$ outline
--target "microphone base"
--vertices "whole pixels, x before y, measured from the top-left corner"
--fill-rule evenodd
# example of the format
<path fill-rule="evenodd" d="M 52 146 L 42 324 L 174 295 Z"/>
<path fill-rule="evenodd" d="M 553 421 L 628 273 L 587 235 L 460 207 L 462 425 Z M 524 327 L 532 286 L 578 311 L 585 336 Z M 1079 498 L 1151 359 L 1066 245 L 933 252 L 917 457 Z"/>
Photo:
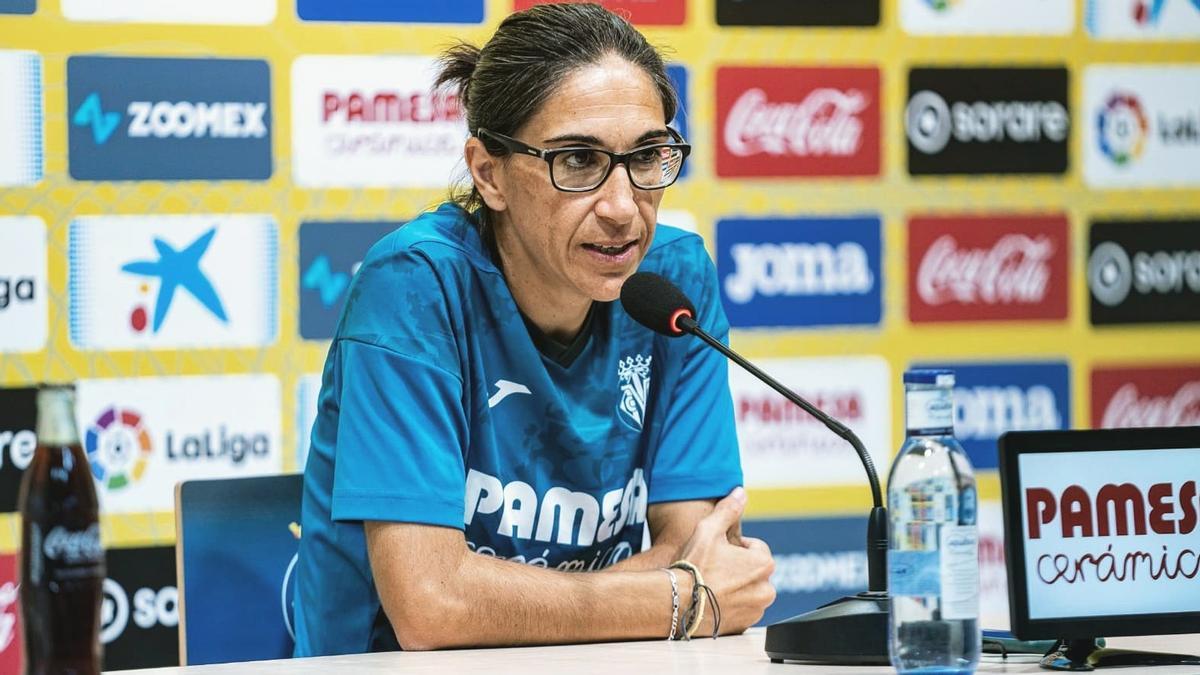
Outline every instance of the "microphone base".
<path fill-rule="evenodd" d="M 771 625 L 767 628 L 765 650 L 772 662 L 795 661 L 843 665 L 890 665 L 888 646 L 889 622 L 889 608 L 887 592 L 868 592 L 844 597 L 811 611 Z"/>

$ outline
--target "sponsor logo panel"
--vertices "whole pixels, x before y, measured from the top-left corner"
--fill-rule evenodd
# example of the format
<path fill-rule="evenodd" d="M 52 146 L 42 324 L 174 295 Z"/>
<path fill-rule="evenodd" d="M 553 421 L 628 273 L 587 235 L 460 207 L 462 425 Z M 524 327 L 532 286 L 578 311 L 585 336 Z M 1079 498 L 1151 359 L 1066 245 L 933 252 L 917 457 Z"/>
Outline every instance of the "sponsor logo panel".
<path fill-rule="evenodd" d="M 22 664 L 23 640 L 19 605 L 18 560 L 16 554 L 0 554 L 0 673 L 23 673 Z"/>
<path fill-rule="evenodd" d="M 1090 294 L 1090 322 L 1095 325 L 1200 321 L 1200 220 L 1160 221 L 1140 221 L 1102 221 L 1093 223 L 1090 231 L 1089 254 L 1086 273 Z"/>
<path fill-rule="evenodd" d="M 956 381 L 953 393 L 955 412 L 954 429 L 956 438 L 963 445 L 975 470 L 994 470 L 998 468 L 998 437 L 1008 431 L 1071 429 L 1071 403 L 1069 365 L 1064 362 L 998 362 L 994 363 L 945 363 L 917 364 L 913 367 L 949 368 L 955 371 Z"/>
<path fill-rule="evenodd" d="M 770 546 L 776 567 L 771 580 L 777 594 L 776 601 L 767 608 L 760 624 L 768 624 L 806 612 L 845 595 L 852 595 L 866 589 L 868 581 L 866 553 L 864 544 L 866 540 L 866 517 L 855 516 L 846 518 L 816 518 L 743 521 L 743 531 L 748 536 L 763 539 Z"/>
<path fill-rule="evenodd" d="M 69 254 L 70 338 L 79 349 L 153 349 L 263 346 L 276 340 L 278 317 L 277 261 L 278 255 L 277 229 L 272 217 L 259 215 L 161 216 L 89 216 L 76 219 L 70 225 Z"/>
<path fill-rule="evenodd" d="M 933 216 L 912 218 L 909 223 L 908 255 L 909 259 L 908 294 L 910 319 L 916 322 L 1065 319 L 1068 313 L 1069 257 L 1069 230 L 1067 218 L 1061 215 L 1029 216 Z"/>
<path fill-rule="evenodd" d="M 683 25 L 686 19 L 687 0 L 596 0 L 604 7 L 626 18 L 635 25 Z M 546 4 L 559 0 L 513 0 L 514 11 L 519 11 L 541 4 Z"/>
<path fill-rule="evenodd" d="M 111 548 L 106 551 L 107 577 L 103 585 L 100 638 L 103 645 L 104 670 L 114 670 L 179 666 L 178 647 L 179 604 L 176 583 L 175 550 L 173 546 L 139 548 Z"/>
<path fill-rule="evenodd" d="M 68 100 L 67 116 L 70 175 L 77 180 L 190 180 L 223 179 L 266 180 L 272 173 L 271 134 L 272 120 L 270 70 L 266 60 L 73 56 L 67 60 Z"/>
<path fill-rule="evenodd" d="M 31 14 L 35 13 L 37 4 L 36 0 L 0 0 L 0 14 Z M 0 666 L 4 662 L 0 659 Z"/>
<path fill-rule="evenodd" d="M 296 471 L 304 472 L 311 443 L 311 433 L 318 413 L 318 399 L 321 387 L 322 378 L 321 374 L 306 374 L 299 378 L 297 384 L 297 405 L 296 428 L 297 444 Z"/>
<path fill-rule="evenodd" d="M 450 183 L 461 163 L 466 130 L 459 98 L 447 89 L 432 90 L 436 60 L 425 56 L 300 56 L 292 65 L 293 153 L 294 178 L 299 185 L 315 187 L 439 187 Z"/>
<path fill-rule="evenodd" d="M 0 388 L 0 513 L 17 512 L 17 497 L 23 473 L 32 460 L 36 449 L 36 423 L 37 413 L 35 388 Z"/>
<path fill-rule="evenodd" d="M 1094 369 L 1091 379 L 1091 422 L 1093 428 L 1167 427 L 1200 425 L 1200 363 L 1181 363 L 1148 367 L 1115 367 Z"/>
<path fill-rule="evenodd" d="M 880 172 L 880 71 L 876 68 L 808 68 L 774 67 L 760 68 L 722 67 L 717 69 L 717 173 L 719 177 L 856 176 L 877 176 Z"/>
<path fill-rule="evenodd" d="M 987 34 L 1010 34 L 1067 35 L 1074 30 L 1075 10 L 1074 0 L 1007 0 L 1001 3 L 990 0 L 899 0 L 900 23 L 907 33 L 921 35 Z"/>
<path fill-rule="evenodd" d="M 92 380 L 78 383 L 77 422 L 96 483 L 102 511 L 112 513 L 171 511 L 174 506 L 173 488 L 177 481 L 204 478 L 229 478 L 278 473 L 282 467 L 279 381 L 272 375 L 241 375 Z"/>
<path fill-rule="evenodd" d="M 874 26 L 880 23 L 880 0 L 840 0 L 836 2 L 827 2 L 823 0 L 793 0 L 789 2 L 780 2 L 776 0 L 716 0 L 716 20 L 718 25 L 739 26 Z"/>
<path fill-rule="evenodd" d="M 40 351 L 46 343 L 48 326 L 47 239 L 45 224 L 40 218 L 33 216 L 0 217 L 0 284 L 0 353 Z"/>
<path fill-rule="evenodd" d="M 1097 39 L 1118 40 L 1192 40 L 1200 38 L 1200 0 L 1085 0 L 1085 24 L 1089 33 Z"/>
<path fill-rule="evenodd" d="M 391 0 L 384 2 L 377 0 L 296 0 L 296 8 L 299 18 L 306 21 L 402 22 L 429 23 L 481 23 L 484 17 L 484 0 L 440 0 L 436 3 L 423 0 Z"/>
<path fill-rule="evenodd" d="M 1200 173 L 1195 168 L 1200 162 L 1200 66 L 1093 66 L 1086 69 L 1084 75 L 1084 177 L 1089 186 L 1103 188 L 1200 186 Z"/>
<path fill-rule="evenodd" d="M 0 54 L 0 81 L 3 85 L 0 97 L 0 129 L 5 130 L 0 136 L 0 186 L 24 186 L 36 184 L 42 179 L 44 172 L 42 62 L 41 56 L 34 52 L 2 50 Z M 12 13 L 33 13 L 31 2 L 28 11 Z"/>
<path fill-rule="evenodd" d="M 731 367 L 729 376 L 746 485 L 750 487 L 778 487 L 803 485 L 854 484 L 862 481 L 862 467 L 857 456 L 846 442 L 830 432 L 817 420 L 741 369 Z M 890 373 L 887 362 L 878 356 L 837 358 L 762 359 L 758 365 L 815 405 L 846 425 L 859 435 L 877 466 L 887 467 L 891 449 Z"/>
<path fill-rule="evenodd" d="M 1063 174 L 1067 171 L 1070 122 L 1068 103 L 1068 70 L 1064 67 L 1040 68 L 923 68 L 913 68 L 909 74 L 909 97 L 903 114 L 908 142 L 908 168 L 911 175 L 978 174 Z"/>
<path fill-rule="evenodd" d="M 688 68 L 681 64 L 668 64 L 666 68 L 668 77 L 676 92 L 678 100 L 676 114 L 668 125 L 678 131 L 684 140 L 689 142 L 689 126 L 688 122 L 690 113 L 689 80 Z M 678 179 L 685 179 L 689 172 L 690 163 L 685 161 Z"/>
<path fill-rule="evenodd" d="M 333 221 L 301 222 L 299 233 L 300 241 L 300 334 L 304 339 L 323 340 L 333 337 L 350 282 L 368 249 L 383 236 L 401 226 L 401 222 Z"/>
<path fill-rule="evenodd" d="M 830 218 L 762 219 L 723 219 L 716 224 L 717 267 L 723 304 L 732 327 L 790 326 L 876 325 L 882 317 L 881 224 L 877 217 L 835 217 Z"/>
<path fill-rule="evenodd" d="M 276 16 L 276 3 L 272 0 L 207 0 L 203 2 L 162 2 L 158 0 L 62 0 L 62 12 L 67 19 L 83 21 L 222 24 L 260 25 L 270 23 Z"/>
<path fill-rule="evenodd" d="M 697 224 L 695 216 L 692 212 L 684 210 L 674 209 L 661 209 L 658 213 L 658 222 L 664 224 L 669 225 L 693 233 L 698 233 Z"/>

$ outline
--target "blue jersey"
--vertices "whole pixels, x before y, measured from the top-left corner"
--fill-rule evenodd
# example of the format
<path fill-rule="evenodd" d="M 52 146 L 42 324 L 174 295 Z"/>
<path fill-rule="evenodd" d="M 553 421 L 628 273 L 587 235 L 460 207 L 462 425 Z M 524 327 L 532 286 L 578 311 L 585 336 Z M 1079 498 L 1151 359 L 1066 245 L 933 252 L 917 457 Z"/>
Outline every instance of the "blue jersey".
<path fill-rule="evenodd" d="M 502 276 L 464 211 L 447 204 L 397 229 L 370 249 L 356 275 L 327 358 L 305 474 L 300 553 L 296 571 L 296 656 L 361 652 L 395 644 L 372 579 L 362 521 L 399 521 L 460 529 L 474 552 L 559 570 L 594 571 L 641 551 L 648 503 L 722 497 L 742 481 L 725 359 L 695 339 L 661 337 L 630 320 L 618 303 L 594 303 L 583 345 L 569 362 L 540 352 Z M 699 306 L 699 323 L 724 341 L 729 327 L 720 306 L 715 270 L 698 236 L 660 225 L 640 269 L 656 272 L 676 282 Z"/>

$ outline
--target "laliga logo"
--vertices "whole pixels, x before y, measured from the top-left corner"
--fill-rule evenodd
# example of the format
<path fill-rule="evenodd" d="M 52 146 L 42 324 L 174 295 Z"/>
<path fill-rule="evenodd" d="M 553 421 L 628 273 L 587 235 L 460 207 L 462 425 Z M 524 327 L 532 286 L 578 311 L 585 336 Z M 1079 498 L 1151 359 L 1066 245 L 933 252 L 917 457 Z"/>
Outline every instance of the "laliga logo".
<path fill-rule="evenodd" d="M 125 112 L 131 119 L 126 132 L 130 138 L 261 138 L 267 135 L 266 121 L 267 104 L 251 102 L 212 102 L 130 101 Z M 103 110 L 99 94 L 94 91 L 88 95 L 72 117 L 73 126 L 90 127 L 94 143 L 102 146 L 109 141 L 121 122 L 121 113 Z"/>
<path fill-rule="evenodd" d="M 1019 233 L 1002 236 L 990 249 L 960 249 L 953 235 L 943 235 L 933 243 L 922 258 L 917 277 L 917 291 L 923 301 L 932 306 L 954 302 L 970 304 L 1036 304 L 1044 301 L 1048 291 L 1050 274 L 1049 261 L 1055 250 L 1053 242 L 1046 236 L 1030 237 Z"/>
<path fill-rule="evenodd" d="M 730 301 L 743 305 L 753 300 L 756 294 L 768 296 L 822 296 L 867 294 L 873 289 L 874 279 L 865 249 L 859 243 L 847 241 L 835 245 L 828 243 L 734 244 L 729 251 L 735 265 L 735 272 L 724 279 L 724 290 Z"/>
<path fill-rule="evenodd" d="M 1008 141 L 1020 143 L 1031 143 L 1043 140 L 1059 143 L 1066 141 L 1069 127 L 1069 117 L 1065 107 L 1056 101 L 977 101 L 970 103 L 959 101 L 950 106 L 941 95 L 929 90 L 922 90 L 912 96 L 905 110 L 905 122 L 908 139 L 917 150 L 925 154 L 937 154 L 947 146 L 952 136 L 960 143 L 992 143 Z"/>
<path fill-rule="evenodd" d="M 132 596 L 132 619 L 139 628 L 148 629 L 158 625 L 170 628 L 178 626 L 178 592 L 176 586 L 166 586 L 157 590 L 147 587 L 139 588 Z M 108 644 L 120 637 L 124 632 L 131 617 L 130 599 L 123 587 L 111 578 L 106 578 L 102 585 L 103 597 L 101 608 L 101 621 L 100 640 L 102 644 Z"/>
<path fill-rule="evenodd" d="M 742 157 L 763 153 L 773 156 L 793 155 L 798 157 L 853 156 L 861 147 L 863 123 L 857 115 L 866 109 L 870 99 L 861 91 L 824 88 L 814 89 L 800 102 L 770 102 L 764 90 L 753 88 L 745 91 L 731 108 L 724 130 L 724 141 L 731 154 Z"/>
<path fill-rule="evenodd" d="M 35 300 L 35 279 L 31 277 L 0 277 L 0 310 L 6 309 L 14 302 L 30 302 Z"/>
<path fill-rule="evenodd" d="M 1135 95 L 1123 92 L 1113 93 L 1097 116 L 1098 141 L 1101 152 L 1118 166 L 1125 166 L 1140 157 L 1144 150 L 1149 131 L 1149 124 L 1144 110 L 1139 100 Z"/>
<path fill-rule="evenodd" d="M 111 491 L 122 489 L 141 479 L 153 450 L 149 432 L 143 424 L 141 415 L 136 411 L 110 406 L 101 413 L 85 432 L 84 445 L 92 472 L 97 482 Z"/>

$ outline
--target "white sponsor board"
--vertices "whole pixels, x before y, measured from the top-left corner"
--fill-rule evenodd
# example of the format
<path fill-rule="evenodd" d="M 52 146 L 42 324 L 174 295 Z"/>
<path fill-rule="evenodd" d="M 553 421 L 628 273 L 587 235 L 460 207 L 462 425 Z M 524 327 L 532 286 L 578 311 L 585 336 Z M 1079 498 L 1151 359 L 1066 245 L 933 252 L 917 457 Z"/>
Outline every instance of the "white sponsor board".
<path fill-rule="evenodd" d="M 34 216 L 0 217 L 0 353 L 42 350 L 47 339 L 48 303 L 46 230 L 43 220 Z"/>
<path fill-rule="evenodd" d="M 685 210 L 663 209 L 658 211 L 658 222 L 684 230 L 688 232 L 697 233 L 697 224 L 694 214 Z"/>
<path fill-rule="evenodd" d="M 1074 30 L 1075 0 L 899 0 L 901 26 L 907 33 L 921 35 L 990 34 L 1067 35 Z"/>
<path fill-rule="evenodd" d="M 1089 33 L 1097 39 L 1114 40 L 1194 40 L 1200 37 L 1200 0 L 1086 0 L 1085 24 Z"/>
<path fill-rule="evenodd" d="M 262 215 L 88 216 L 73 220 L 70 230 L 70 338 L 79 349 L 103 349 L 248 347 L 267 345 L 275 340 L 278 320 L 277 228 L 271 216 Z"/>
<path fill-rule="evenodd" d="M 311 432 L 317 416 L 317 408 L 322 376 L 318 374 L 308 374 L 300 377 L 297 384 L 296 401 L 297 410 L 296 421 L 296 440 L 297 446 L 296 463 L 296 471 L 304 472 L 311 442 Z"/>
<path fill-rule="evenodd" d="M 0 186 L 34 185 L 41 180 L 44 168 L 41 56 L 31 51 L 16 51 L 2 50 L 0 54 L 0 131 Z"/>
<path fill-rule="evenodd" d="M 448 90 L 431 91 L 437 62 L 433 58 L 417 56 L 300 56 L 292 66 L 292 138 L 294 179 L 298 185 L 317 187 L 442 187 L 453 180 L 457 170 L 466 171 L 461 159 L 467 131 L 457 96 Z"/>
<path fill-rule="evenodd" d="M 276 377 L 268 375 L 236 375 L 96 380 L 82 380 L 77 387 L 77 421 L 96 483 L 102 513 L 119 513 L 173 510 L 175 484 L 182 480 L 244 477 L 281 472 L 280 384 Z"/>
<path fill-rule="evenodd" d="M 1084 74 L 1084 177 L 1089 186 L 1105 188 L 1138 187 L 1175 187 L 1200 185 L 1200 104 L 1200 66 L 1118 66 L 1102 65 L 1088 67 Z"/>
<path fill-rule="evenodd" d="M 979 549 L 978 555 L 980 580 L 979 609 L 979 617 L 984 627 L 995 629 L 1009 628 L 1007 573 L 1005 564 L 1003 511 L 1001 501 L 979 501 L 977 518 Z"/>
<path fill-rule="evenodd" d="M 1019 456 L 1021 512 L 1029 618 L 1038 619 L 1200 611 L 1200 529 L 1197 525 L 1197 480 L 1195 468 L 1200 464 L 1200 448 L 1058 453 L 1027 453 Z"/>
<path fill-rule="evenodd" d="M 202 2 L 173 0 L 62 0 L 61 9 L 67 19 L 83 21 L 218 24 L 261 25 L 272 22 L 276 15 L 276 0 L 206 0 Z"/>
<path fill-rule="evenodd" d="M 745 480 L 747 487 L 772 487 L 863 483 L 863 468 L 853 448 L 806 413 L 742 369 L 730 367 L 730 382 Z M 887 360 L 873 356 L 853 357 L 760 359 L 757 365 L 810 402 L 848 426 L 860 437 L 877 467 L 887 467 L 893 450 L 891 446 L 891 380 Z"/>

